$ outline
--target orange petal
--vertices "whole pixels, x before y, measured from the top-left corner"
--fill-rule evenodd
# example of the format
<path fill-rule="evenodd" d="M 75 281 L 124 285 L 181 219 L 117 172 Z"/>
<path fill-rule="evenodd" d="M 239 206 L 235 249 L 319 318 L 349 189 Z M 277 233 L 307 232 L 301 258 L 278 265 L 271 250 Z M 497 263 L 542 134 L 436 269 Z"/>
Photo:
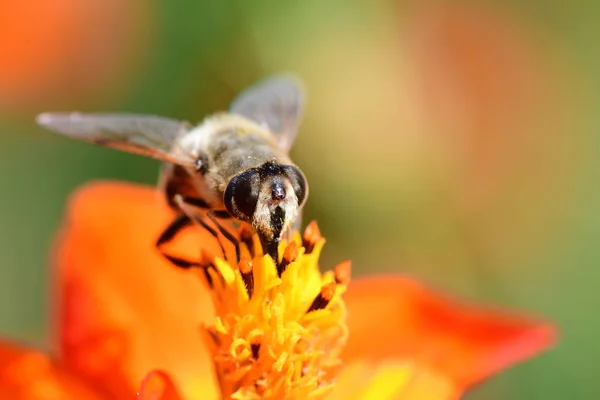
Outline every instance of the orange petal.
<path fill-rule="evenodd" d="M 58 294 L 63 304 L 56 309 L 61 355 L 68 365 L 85 373 L 88 378 L 108 386 L 118 398 L 132 397 L 148 370 L 164 369 L 173 375 L 184 395 L 192 398 L 199 393 L 208 396 L 216 392 L 207 352 L 200 337 L 199 325 L 212 316 L 212 307 L 208 296 L 195 274 L 178 269 L 163 259 L 154 247 L 155 241 L 174 216 L 157 191 L 151 188 L 122 183 L 94 183 L 79 189 L 73 196 L 68 208 L 65 227 L 59 239 L 55 257 L 57 266 Z M 196 231 L 183 234 L 183 245 L 190 257 L 200 256 L 200 247 L 216 247 L 216 242 Z"/>
<path fill-rule="evenodd" d="M 381 363 L 356 362 L 346 364 L 337 379 L 335 388 L 328 400 L 391 400 L 395 399 L 412 400 L 457 400 L 460 394 L 454 384 L 447 376 L 443 376 L 433 371 L 408 363 Z"/>
<path fill-rule="evenodd" d="M 150 372 L 142 382 L 140 390 L 138 394 L 138 400 L 180 400 L 181 398 L 172 380 L 164 371 L 156 371 Z"/>
<path fill-rule="evenodd" d="M 74 374 L 65 367 L 60 365 L 48 356 L 34 350 L 27 349 L 15 344 L 0 342 L 0 399 L 21 400 L 95 400 L 112 398 L 108 394 L 104 395 L 85 383 L 82 378 Z"/>
<path fill-rule="evenodd" d="M 552 345 L 555 340 L 555 331 L 548 325 L 530 322 L 518 317 L 464 305 L 454 302 L 411 279 L 396 275 L 386 275 L 353 280 L 345 297 L 349 315 L 350 340 L 344 354 L 345 361 L 368 359 L 379 362 L 394 360 L 408 362 L 434 371 L 449 378 L 461 390 L 515 363 L 531 357 Z"/>

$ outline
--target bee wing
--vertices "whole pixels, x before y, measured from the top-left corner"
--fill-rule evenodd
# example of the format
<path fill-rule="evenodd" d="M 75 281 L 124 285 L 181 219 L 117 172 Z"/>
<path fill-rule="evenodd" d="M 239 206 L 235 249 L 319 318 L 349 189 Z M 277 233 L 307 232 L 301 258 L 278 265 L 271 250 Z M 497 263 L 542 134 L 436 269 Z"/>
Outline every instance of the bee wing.
<path fill-rule="evenodd" d="M 93 143 L 131 153 L 145 156 L 180 165 L 193 165 L 193 160 L 184 154 L 175 154 L 171 152 L 174 141 L 181 135 L 188 131 L 189 127 L 186 123 L 163 117 L 131 114 L 107 114 L 95 113 L 91 114 L 73 113 L 44 113 L 37 116 L 36 121 L 41 126 L 53 131 L 72 138 Z"/>
<path fill-rule="evenodd" d="M 304 95 L 301 82 L 294 78 L 281 75 L 277 75 L 261 81 L 242 92 L 231 104 L 230 112 L 244 116 L 266 127 L 273 134 L 280 149 L 289 152 L 295 138 L 304 104 Z"/>

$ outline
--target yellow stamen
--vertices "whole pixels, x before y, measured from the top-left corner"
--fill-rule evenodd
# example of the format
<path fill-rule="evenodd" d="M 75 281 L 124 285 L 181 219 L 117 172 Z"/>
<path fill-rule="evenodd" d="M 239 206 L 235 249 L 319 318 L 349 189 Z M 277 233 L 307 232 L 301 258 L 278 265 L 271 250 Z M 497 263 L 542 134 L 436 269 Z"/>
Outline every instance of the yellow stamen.
<path fill-rule="evenodd" d="M 316 223 L 310 223 L 302 236 L 296 231 L 288 242 L 281 242 L 279 249 L 279 259 L 277 265 L 268 255 L 264 255 L 257 235 L 250 236 L 247 231 L 240 232 L 241 261 L 236 266 L 220 258 L 214 258 L 214 263 L 204 269 L 200 276 L 211 292 L 216 314 L 214 322 L 204 327 L 205 341 L 213 356 L 215 371 L 224 399 L 315 399 L 325 397 L 333 388 L 337 368 L 340 364 L 340 353 L 347 340 L 346 311 L 341 296 L 349 282 L 350 262 L 342 263 L 332 271 L 321 274 L 318 261 L 325 239 L 321 236 Z"/>

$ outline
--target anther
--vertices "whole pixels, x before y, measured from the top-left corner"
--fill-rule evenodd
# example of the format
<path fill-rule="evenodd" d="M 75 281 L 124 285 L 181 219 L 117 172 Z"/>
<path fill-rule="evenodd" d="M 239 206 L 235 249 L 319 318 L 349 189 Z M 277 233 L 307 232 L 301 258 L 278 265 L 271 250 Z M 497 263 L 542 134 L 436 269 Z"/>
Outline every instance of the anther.
<path fill-rule="evenodd" d="M 313 222 L 309 223 L 305 229 L 303 236 L 303 246 L 306 250 L 306 254 L 312 253 L 317 242 L 322 239 L 320 231 L 316 222 L 312 221 Z"/>
<path fill-rule="evenodd" d="M 347 260 L 340 263 L 334 267 L 334 276 L 336 284 L 341 284 L 346 285 L 350 282 L 351 276 L 351 260 Z"/>
<path fill-rule="evenodd" d="M 281 276 L 289 264 L 296 260 L 298 256 L 298 248 L 297 244 L 293 241 L 291 241 L 286 248 L 283 255 L 282 260 L 277 266 L 277 271 L 280 278 Z"/>
<path fill-rule="evenodd" d="M 249 251 L 251 256 L 254 257 L 254 252 L 253 237 L 254 233 L 250 225 L 243 223 L 245 224 L 242 224 L 239 231 L 240 241 L 245 244 Z"/>
<path fill-rule="evenodd" d="M 320 293 L 316 296 L 311 305 L 308 309 L 306 313 L 313 311 L 324 309 L 329 303 L 332 299 L 335 293 L 335 287 L 336 285 L 334 281 L 322 286 Z"/>
<path fill-rule="evenodd" d="M 254 279 L 252 261 L 246 257 L 242 257 L 238 265 L 238 267 L 248 295 L 248 298 L 251 299 L 253 294 L 254 284 Z"/>
<path fill-rule="evenodd" d="M 252 356 L 254 360 L 258 360 L 259 356 L 260 348 L 261 345 L 260 342 L 256 342 L 258 343 L 251 343 L 250 346 L 252 354 Z"/>
<path fill-rule="evenodd" d="M 250 345 L 250 349 L 252 354 L 252 358 L 255 360 L 258 360 L 260 353 L 261 344 L 263 340 L 264 336 L 263 333 L 257 332 L 255 331 L 250 333 L 248 336 L 248 341 Z"/>

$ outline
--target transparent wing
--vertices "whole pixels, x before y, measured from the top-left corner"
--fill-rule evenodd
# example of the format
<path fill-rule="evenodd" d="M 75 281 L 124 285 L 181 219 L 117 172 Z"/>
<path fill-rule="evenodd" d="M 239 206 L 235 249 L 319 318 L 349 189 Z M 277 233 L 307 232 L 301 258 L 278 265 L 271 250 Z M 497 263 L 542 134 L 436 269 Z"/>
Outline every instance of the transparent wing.
<path fill-rule="evenodd" d="M 185 154 L 171 154 L 173 142 L 182 134 L 188 131 L 189 127 L 186 123 L 163 117 L 129 114 L 105 114 L 95 113 L 91 114 L 73 113 L 44 113 L 37 116 L 36 120 L 38 124 L 50 130 L 72 138 L 93 143 L 127 152 L 154 158 L 164 161 L 182 165 L 191 165 L 194 161 Z"/>
<path fill-rule="evenodd" d="M 295 138 L 304 104 L 304 95 L 301 82 L 294 78 L 288 76 L 276 75 L 261 81 L 242 92 L 231 104 L 230 112 L 244 116 L 268 128 L 274 135 L 279 147 L 288 153 Z"/>

